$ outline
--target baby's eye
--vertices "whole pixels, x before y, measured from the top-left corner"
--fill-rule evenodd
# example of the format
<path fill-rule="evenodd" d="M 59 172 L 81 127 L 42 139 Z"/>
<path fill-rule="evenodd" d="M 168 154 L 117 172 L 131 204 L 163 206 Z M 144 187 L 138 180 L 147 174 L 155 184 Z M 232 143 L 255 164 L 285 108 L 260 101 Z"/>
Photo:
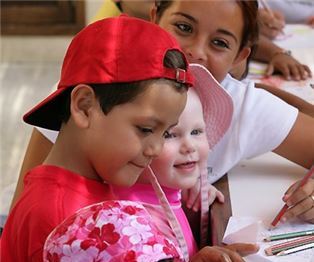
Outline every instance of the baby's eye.
<path fill-rule="evenodd" d="M 190 25 L 183 23 L 176 23 L 175 25 L 181 32 L 188 33 L 192 33 L 193 29 Z"/>
<path fill-rule="evenodd" d="M 164 138 L 167 139 L 173 138 L 176 137 L 175 133 L 172 133 L 168 131 L 167 130 L 164 134 Z"/>
<path fill-rule="evenodd" d="M 203 130 L 199 129 L 194 129 L 193 131 L 192 129 L 191 135 L 199 135 L 203 133 Z"/>
<path fill-rule="evenodd" d="M 218 47 L 221 48 L 225 48 L 229 49 L 230 48 L 228 43 L 226 41 L 218 39 L 217 39 L 213 41 L 213 44 Z"/>

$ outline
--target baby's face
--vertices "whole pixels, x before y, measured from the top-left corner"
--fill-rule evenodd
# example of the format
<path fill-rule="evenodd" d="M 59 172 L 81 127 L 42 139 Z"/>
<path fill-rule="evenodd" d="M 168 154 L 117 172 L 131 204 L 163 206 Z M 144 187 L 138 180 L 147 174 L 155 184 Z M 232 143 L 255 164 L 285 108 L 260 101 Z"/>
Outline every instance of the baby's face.
<path fill-rule="evenodd" d="M 202 169 L 206 167 L 209 150 L 205 130 L 205 125 L 203 117 L 202 105 L 197 95 L 193 89 L 188 90 L 188 97 L 186 106 L 179 119 L 179 123 L 168 132 L 162 153 L 150 164 L 161 185 L 171 188 L 180 189 L 190 188 L 196 183 Z"/>

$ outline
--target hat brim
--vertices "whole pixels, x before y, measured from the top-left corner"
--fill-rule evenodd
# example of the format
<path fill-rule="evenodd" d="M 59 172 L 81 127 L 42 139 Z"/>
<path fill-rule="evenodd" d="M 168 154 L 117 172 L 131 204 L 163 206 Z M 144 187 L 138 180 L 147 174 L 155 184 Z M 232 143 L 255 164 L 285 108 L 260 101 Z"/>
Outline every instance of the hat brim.
<path fill-rule="evenodd" d="M 65 107 L 60 105 L 65 105 L 65 101 L 67 92 L 64 92 L 69 88 L 59 88 L 42 101 L 29 111 L 23 116 L 23 120 L 27 123 L 36 126 L 52 130 L 59 131 L 61 126 L 62 120 L 62 116 L 64 113 Z"/>
<path fill-rule="evenodd" d="M 229 95 L 212 75 L 204 66 L 197 64 L 190 64 L 191 71 L 195 78 L 194 87 L 200 98 L 203 108 L 204 119 L 206 126 L 206 133 L 210 149 L 212 149 L 216 145 L 226 132 L 230 126 L 233 114 L 233 103 L 232 99 Z"/>

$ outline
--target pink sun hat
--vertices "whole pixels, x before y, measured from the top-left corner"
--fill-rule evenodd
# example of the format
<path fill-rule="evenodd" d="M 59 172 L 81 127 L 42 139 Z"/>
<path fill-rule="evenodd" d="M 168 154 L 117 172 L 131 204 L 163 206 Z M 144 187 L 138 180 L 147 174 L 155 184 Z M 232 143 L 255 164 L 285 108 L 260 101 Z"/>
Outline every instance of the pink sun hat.
<path fill-rule="evenodd" d="M 182 261 L 182 255 L 177 243 L 174 243 L 163 235 L 153 223 L 150 215 L 142 205 L 132 201 L 113 200 L 99 203 L 80 209 L 74 214 L 66 219 L 53 230 L 47 238 L 44 246 L 43 261 L 70 261 L 85 262 L 100 261 L 107 262 L 130 261 L 146 262 L 169 261 Z"/>
<path fill-rule="evenodd" d="M 194 77 L 194 90 L 196 90 L 202 104 L 205 124 L 206 124 L 206 132 L 209 148 L 212 149 L 219 141 L 224 135 L 230 126 L 233 114 L 233 101 L 230 96 L 219 83 L 205 67 L 201 65 L 197 64 L 190 64 L 190 69 Z"/>

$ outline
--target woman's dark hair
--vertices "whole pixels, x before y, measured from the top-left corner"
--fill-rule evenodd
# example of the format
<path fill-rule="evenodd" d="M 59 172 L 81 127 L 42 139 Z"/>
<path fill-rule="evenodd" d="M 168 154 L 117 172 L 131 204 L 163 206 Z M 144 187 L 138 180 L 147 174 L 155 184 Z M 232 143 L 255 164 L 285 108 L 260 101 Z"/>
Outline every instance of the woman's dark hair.
<path fill-rule="evenodd" d="M 251 46 L 251 47 L 255 45 L 258 39 L 259 34 L 258 17 L 258 2 L 255 0 L 246 1 L 244 0 L 236 0 L 236 2 L 240 5 L 242 12 L 244 23 L 244 25 L 242 39 L 240 47 L 240 50 L 246 46 Z"/>
<path fill-rule="evenodd" d="M 253 46 L 257 41 L 259 33 L 258 26 L 257 16 L 258 12 L 258 2 L 255 0 L 236 0 L 236 1 L 239 5 L 242 11 L 243 16 L 244 24 L 242 39 L 239 51 L 240 50 L 246 46 Z M 170 7 L 173 2 L 173 0 L 171 1 L 157 0 L 155 2 L 156 9 L 156 13 L 157 21 L 159 21 L 165 11 L 166 10 Z"/>
<path fill-rule="evenodd" d="M 90 84 L 86 83 L 94 90 L 95 94 L 98 99 L 103 112 L 107 114 L 111 111 L 113 107 L 118 105 L 130 102 L 136 98 L 139 94 L 144 92 L 149 85 L 157 81 L 161 81 L 166 82 L 175 88 L 179 92 L 184 92 L 189 88 L 186 84 L 177 82 L 173 80 L 163 79 L 151 79 L 147 80 L 139 81 L 127 83 L 97 84 Z M 182 54 L 176 50 L 168 50 L 164 58 L 163 65 L 168 68 L 180 69 L 187 70 L 187 64 Z M 70 117 L 70 107 L 71 93 L 74 87 L 67 89 L 63 94 L 63 100 L 60 104 L 65 105 L 64 110 L 60 110 L 60 117 L 63 122 L 67 122 Z"/>

